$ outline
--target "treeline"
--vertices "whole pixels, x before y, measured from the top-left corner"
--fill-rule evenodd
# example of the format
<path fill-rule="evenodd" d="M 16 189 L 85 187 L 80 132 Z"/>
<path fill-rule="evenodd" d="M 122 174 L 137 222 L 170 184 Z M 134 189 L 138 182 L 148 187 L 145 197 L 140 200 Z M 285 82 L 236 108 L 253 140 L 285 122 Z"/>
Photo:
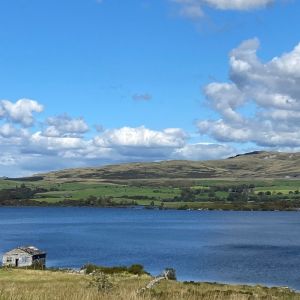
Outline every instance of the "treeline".
<path fill-rule="evenodd" d="M 221 202 L 223 201 L 218 202 L 214 202 L 210 203 L 209 207 L 204 205 L 199 202 L 197 207 L 186 204 L 184 203 L 176 208 L 179 210 L 189 210 L 193 209 L 202 210 L 213 210 L 236 211 L 300 211 L 300 200 L 294 201 L 285 201 L 281 200 L 283 201 L 271 202 Z"/>
<path fill-rule="evenodd" d="M 237 186 L 217 186 L 201 188 L 182 188 L 180 194 L 171 199 L 163 200 L 166 202 L 203 202 L 207 201 L 214 202 L 222 201 L 235 202 L 268 202 L 272 201 L 293 200 L 300 200 L 300 194 L 299 190 L 289 191 L 287 195 L 280 192 L 275 193 L 270 191 L 263 192 L 261 191 L 256 194 L 254 184 L 250 184 L 248 185 L 244 184 Z"/>
<path fill-rule="evenodd" d="M 25 200 L 33 198 L 35 194 L 40 193 L 47 192 L 47 190 L 43 188 L 37 188 L 39 187 L 34 188 L 30 188 L 25 186 L 25 184 L 21 184 L 20 186 L 16 186 L 15 188 L 4 189 L 0 190 L 0 202 L 4 201 L 13 200 L 17 200 L 15 201 L 21 200 Z"/>
<path fill-rule="evenodd" d="M 102 196 L 98 197 L 94 196 L 90 196 L 86 199 L 73 200 L 71 199 L 65 199 L 61 201 L 55 203 L 56 206 L 75 206 L 80 207 L 84 206 L 93 207 L 119 207 L 132 206 L 136 206 L 137 204 L 135 201 L 131 200 L 126 200 L 116 201 L 111 197 L 104 197 Z"/>
<path fill-rule="evenodd" d="M 70 199 L 66 199 L 56 202 L 51 202 L 36 200 L 33 199 L 37 193 L 43 193 L 48 191 L 47 189 L 35 187 L 35 188 L 26 187 L 24 183 L 20 186 L 16 186 L 15 188 L 5 189 L 0 190 L 0 206 L 64 206 L 62 207 L 70 206 L 83 207 L 81 206 L 94 207 L 117 207 L 134 206 L 138 204 L 133 200 L 121 200 L 117 202 L 111 197 L 107 197 L 99 196 L 101 197 L 90 196 L 85 199 L 75 200 Z"/>

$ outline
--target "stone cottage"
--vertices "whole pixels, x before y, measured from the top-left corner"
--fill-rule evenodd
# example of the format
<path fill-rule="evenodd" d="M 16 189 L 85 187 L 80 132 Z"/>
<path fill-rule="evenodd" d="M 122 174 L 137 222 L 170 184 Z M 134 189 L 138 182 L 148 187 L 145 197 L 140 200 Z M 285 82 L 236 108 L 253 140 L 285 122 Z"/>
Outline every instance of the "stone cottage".
<path fill-rule="evenodd" d="M 27 246 L 23 247 L 19 247 L 8 252 L 3 255 L 3 259 L 2 264 L 3 266 L 12 267 L 31 267 L 35 268 L 44 269 L 46 265 L 46 253 L 33 246 Z"/>

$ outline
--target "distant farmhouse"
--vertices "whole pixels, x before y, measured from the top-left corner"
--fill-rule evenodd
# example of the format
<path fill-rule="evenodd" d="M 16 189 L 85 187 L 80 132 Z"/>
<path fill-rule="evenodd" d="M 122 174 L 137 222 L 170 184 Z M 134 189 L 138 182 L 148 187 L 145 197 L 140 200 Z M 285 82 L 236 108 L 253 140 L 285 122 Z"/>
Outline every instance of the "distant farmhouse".
<path fill-rule="evenodd" d="M 35 268 L 44 269 L 46 265 L 46 253 L 33 246 L 27 246 L 25 247 L 20 247 L 12 250 L 4 254 L 3 257 L 2 265 L 8 267 L 31 267 Z"/>

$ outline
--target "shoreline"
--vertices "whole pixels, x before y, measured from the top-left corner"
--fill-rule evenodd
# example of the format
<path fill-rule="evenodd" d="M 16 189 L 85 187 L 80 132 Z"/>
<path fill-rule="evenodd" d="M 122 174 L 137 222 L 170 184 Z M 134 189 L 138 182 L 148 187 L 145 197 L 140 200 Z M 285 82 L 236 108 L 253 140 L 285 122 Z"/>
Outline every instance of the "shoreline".
<path fill-rule="evenodd" d="M 139 210 L 172 211 L 189 211 L 210 212 L 208 211 L 214 212 L 218 211 L 223 212 L 300 212 L 300 208 L 298 209 L 270 209 L 266 210 L 260 209 L 224 209 L 212 208 L 208 209 L 194 208 L 169 208 L 149 207 L 140 205 L 134 206 L 107 206 L 77 205 L 58 205 L 46 203 L 45 205 L 31 205 L 33 204 L 25 205 L 0 205 L 0 209 L 3 208 L 86 208 L 109 209 L 128 209 Z"/>

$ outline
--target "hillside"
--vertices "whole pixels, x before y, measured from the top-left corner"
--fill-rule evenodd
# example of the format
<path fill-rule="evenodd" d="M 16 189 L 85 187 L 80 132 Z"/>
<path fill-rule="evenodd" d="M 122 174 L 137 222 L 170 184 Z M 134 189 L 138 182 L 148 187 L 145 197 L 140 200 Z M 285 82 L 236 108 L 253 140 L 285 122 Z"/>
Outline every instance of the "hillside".
<path fill-rule="evenodd" d="M 27 178 L 7 179 L 0 180 L 0 206 L 86 206 L 109 207 L 126 207 L 139 205 L 143 207 L 173 209 L 194 209 L 251 210 L 300 210 L 300 152 L 295 154 L 268 152 L 251 152 L 223 160 L 207 161 L 168 161 L 149 163 L 136 163 L 115 165 L 93 168 L 70 169 L 42 174 Z"/>
<path fill-rule="evenodd" d="M 39 175 L 44 177 L 47 180 L 63 181 L 68 180 L 120 180 L 143 179 L 185 179 L 218 178 L 300 178 L 300 153 L 284 153 L 259 151 L 240 155 L 228 159 L 209 161 L 167 161 L 147 163 L 135 163 L 115 165 L 110 165 L 102 167 L 71 169 L 47 173 Z"/>

